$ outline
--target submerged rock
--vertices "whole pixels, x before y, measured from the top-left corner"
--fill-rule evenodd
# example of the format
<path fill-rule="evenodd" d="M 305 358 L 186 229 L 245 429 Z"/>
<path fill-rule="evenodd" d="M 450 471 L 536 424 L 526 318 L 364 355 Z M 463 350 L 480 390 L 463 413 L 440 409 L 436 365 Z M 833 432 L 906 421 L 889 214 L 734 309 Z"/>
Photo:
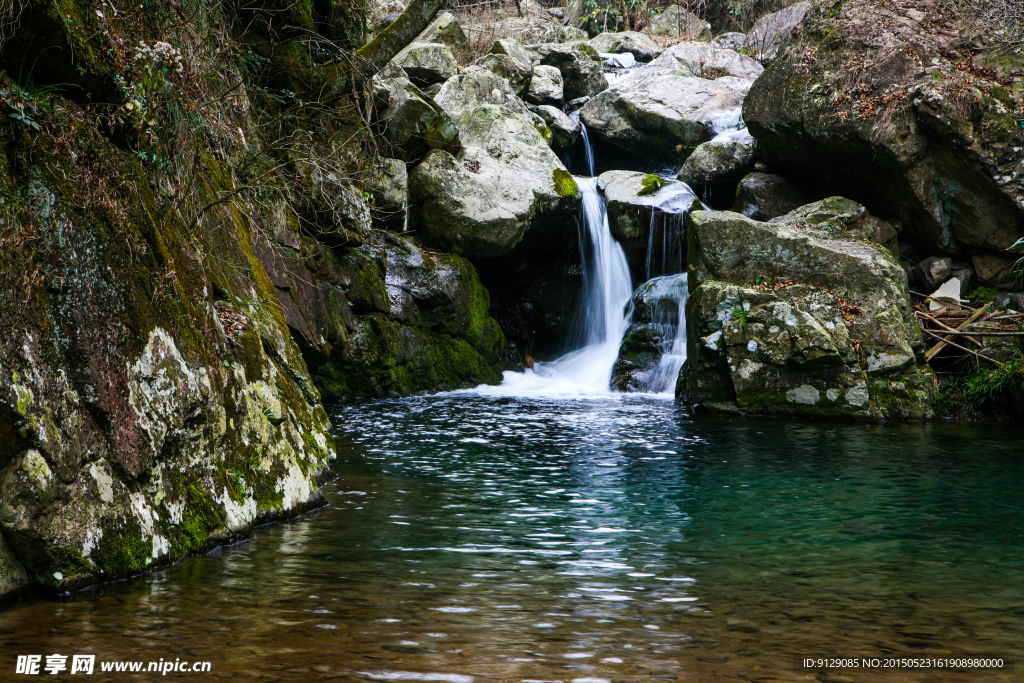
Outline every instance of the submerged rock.
<path fill-rule="evenodd" d="M 418 210 L 417 228 L 428 242 L 447 251 L 477 258 L 498 256 L 509 252 L 522 238 L 528 228 L 538 229 L 553 221 L 564 220 L 579 208 L 581 197 L 575 182 L 532 124 L 522 116 L 495 105 L 483 105 L 461 113 L 457 120 L 465 148 L 456 156 L 439 150 L 431 153 L 410 174 L 410 185 Z"/>
<path fill-rule="evenodd" d="M 807 207 L 785 220 L 765 224 L 728 212 L 694 212 L 689 227 L 689 271 L 692 296 L 687 307 L 689 367 L 680 380 L 679 397 L 715 412 L 814 416 L 854 419 L 919 419 L 931 416 L 935 385 L 931 370 L 916 358 L 924 349 L 921 334 L 911 310 L 905 272 L 889 251 L 835 227 L 836 216 L 858 214 L 843 200 L 833 207 Z"/>

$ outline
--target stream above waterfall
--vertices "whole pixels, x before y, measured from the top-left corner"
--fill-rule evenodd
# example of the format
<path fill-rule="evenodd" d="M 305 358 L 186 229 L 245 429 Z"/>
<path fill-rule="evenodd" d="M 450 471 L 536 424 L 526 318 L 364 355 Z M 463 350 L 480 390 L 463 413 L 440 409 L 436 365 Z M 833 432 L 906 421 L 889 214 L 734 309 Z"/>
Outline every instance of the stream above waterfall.
<path fill-rule="evenodd" d="M 1024 554 L 1018 530 L 1024 525 L 1024 487 L 1016 431 L 965 425 L 880 426 L 694 418 L 665 399 L 619 394 L 596 399 L 527 399 L 447 394 L 335 406 L 339 478 L 324 489 L 331 506 L 298 520 L 260 529 L 252 541 L 191 558 L 131 581 L 112 584 L 59 601 L 26 601 L 0 614 L 0 652 L 15 653 L 96 653 L 99 659 L 210 660 L 214 677 L 276 681 L 336 680 L 508 681 L 813 681 L 815 672 L 794 672 L 793 656 L 973 653 L 1024 655 Z M 974 681 L 976 672 L 872 672 L 871 681 Z M 1009 671 L 984 680 L 1016 680 Z"/>

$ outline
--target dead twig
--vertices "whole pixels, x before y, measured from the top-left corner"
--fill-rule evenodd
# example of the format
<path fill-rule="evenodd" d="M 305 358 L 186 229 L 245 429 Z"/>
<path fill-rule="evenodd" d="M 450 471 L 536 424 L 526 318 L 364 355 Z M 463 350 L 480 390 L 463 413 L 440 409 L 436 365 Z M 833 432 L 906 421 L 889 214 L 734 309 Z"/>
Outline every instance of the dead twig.
<path fill-rule="evenodd" d="M 959 349 L 977 357 L 978 358 L 994 363 L 1002 367 L 1004 364 L 994 359 L 990 358 L 972 350 L 955 343 L 948 339 L 941 337 L 930 330 L 924 329 L 924 333 L 941 341 L 934 348 L 942 349 L 945 345 L 949 345 Z"/>
<path fill-rule="evenodd" d="M 929 361 L 937 355 L 947 343 L 952 344 L 951 337 L 944 339 L 928 330 L 923 331 L 941 340 L 931 348 L 925 355 L 926 361 Z M 985 304 L 982 308 L 978 310 L 962 324 L 956 330 L 961 331 L 983 315 L 991 305 L 991 302 Z"/>

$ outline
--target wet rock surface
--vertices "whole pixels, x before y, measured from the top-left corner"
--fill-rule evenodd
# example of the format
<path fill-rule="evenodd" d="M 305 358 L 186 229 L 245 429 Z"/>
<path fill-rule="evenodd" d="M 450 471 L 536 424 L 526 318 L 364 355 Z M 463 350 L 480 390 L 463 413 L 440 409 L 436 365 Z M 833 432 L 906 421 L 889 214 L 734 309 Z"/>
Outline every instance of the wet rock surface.
<path fill-rule="evenodd" d="M 765 224 L 724 212 L 695 212 L 690 216 L 689 251 L 690 298 L 686 314 L 692 330 L 688 340 L 689 368 L 680 378 L 679 397 L 710 410 L 734 413 L 831 416 L 857 419 L 930 417 L 934 392 L 934 375 L 917 358 L 923 351 L 922 335 L 910 310 L 906 274 L 890 252 L 843 227 L 869 218 L 850 201 L 826 200 Z"/>

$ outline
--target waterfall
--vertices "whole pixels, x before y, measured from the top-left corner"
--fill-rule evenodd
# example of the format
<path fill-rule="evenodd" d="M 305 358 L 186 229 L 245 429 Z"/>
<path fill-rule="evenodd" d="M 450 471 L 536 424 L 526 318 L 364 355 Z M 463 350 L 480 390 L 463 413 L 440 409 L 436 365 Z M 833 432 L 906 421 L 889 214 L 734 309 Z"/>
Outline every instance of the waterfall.
<path fill-rule="evenodd" d="M 647 381 L 648 390 L 654 393 L 674 393 L 676 382 L 681 368 L 687 357 L 687 337 L 685 319 L 685 309 L 689 294 L 687 273 L 660 278 L 657 286 L 661 291 L 660 298 L 652 307 L 652 322 L 659 334 L 662 354 L 657 367 Z M 665 302 L 671 302 L 674 306 L 667 306 Z"/>
<path fill-rule="evenodd" d="M 587 129 L 584 123 L 580 120 L 581 132 L 581 138 L 583 142 L 588 168 L 588 176 L 595 176 L 595 169 L 593 149 L 589 139 Z"/>
<path fill-rule="evenodd" d="M 597 188 L 597 180 L 593 178 L 576 178 L 583 196 L 582 206 L 584 227 L 580 235 L 580 249 L 583 265 L 583 296 L 581 306 L 584 348 L 614 342 L 617 350 L 624 328 L 623 308 L 632 293 L 630 274 L 623 250 L 610 233 L 605 201 Z"/>
<path fill-rule="evenodd" d="M 680 181 L 671 181 L 655 194 L 650 197 L 651 213 L 649 228 L 645 277 L 649 280 L 657 275 L 671 275 L 681 273 L 686 269 L 683 257 L 685 250 L 685 227 L 688 214 L 696 195 L 690 186 Z"/>
<path fill-rule="evenodd" d="M 667 275 L 681 273 L 685 268 L 683 257 L 685 242 L 685 228 L 687 212 L 668 214 L 652 210 L 650 222 L 646 264 L 646 276 L 648 280 L 658 275 Z M 660 266 L 652 270 L 652 265 L 658 265 L 659 261 L 655 259 L 656 250 L 660 255 Z"/>
<path fill-rule="evenodd" d="M 580 116 L 580 109 L 573 112 L 569 115 L 571 119 L 579 124 L 581 128 L 581 137 L 584 148 L 585 156 L 587 164 L 588 176 L 595 176 L 595 167 L 593 149 L 590 142 L 587 129 Z"/>
<path fill-rule="evenodd" d="M 583 197 L 580 236 L 580 251 L 582 256 L 583 284 L 577 322 L 576 349 L 552 362 L 537 362 L 531 372 L 505 372 L 503 384 L 497 387 L 482 385 L 472 391 L 488 395 L 545 396 L 567 396 L 608 395 L 610 377 L 629 318 L 624 311 L 632 293 L 631 278 L 624 252 L 610 232 L 604 197 L 598 191 L 596 178 L 575 177 Z"/>

